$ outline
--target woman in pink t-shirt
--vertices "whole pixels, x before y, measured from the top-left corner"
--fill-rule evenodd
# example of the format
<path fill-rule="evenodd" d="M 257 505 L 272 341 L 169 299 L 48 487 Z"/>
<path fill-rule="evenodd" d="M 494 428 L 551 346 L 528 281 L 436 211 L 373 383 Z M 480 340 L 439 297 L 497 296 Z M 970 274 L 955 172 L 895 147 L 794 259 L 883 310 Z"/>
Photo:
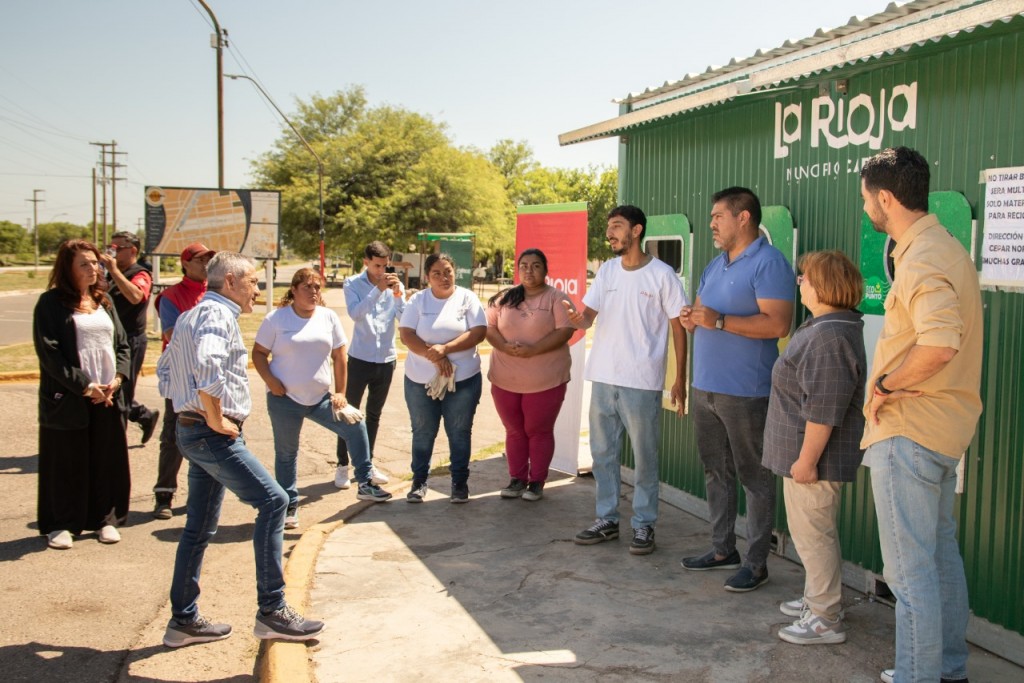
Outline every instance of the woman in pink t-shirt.
<path fill-rule="evenodd" d="M 488 325 L 486 338 L 493 348 L 488 376 L 496 409 L 506 429 L 506 453 L 511 481 L 501 492 L 502 497 L 535 501 L 541 499 L 554 451 L 554 425 L 563 401 L 570 376 L 571 361 L 568 342 L 574 331 L 562 301 L 570 301 L 564 292 L 546 284 L 547 258 L 540 249 L 527 249 L 520 254 L 517 263 L 520 284 L 497 294 L 490 301 L 486 312 Z"/>

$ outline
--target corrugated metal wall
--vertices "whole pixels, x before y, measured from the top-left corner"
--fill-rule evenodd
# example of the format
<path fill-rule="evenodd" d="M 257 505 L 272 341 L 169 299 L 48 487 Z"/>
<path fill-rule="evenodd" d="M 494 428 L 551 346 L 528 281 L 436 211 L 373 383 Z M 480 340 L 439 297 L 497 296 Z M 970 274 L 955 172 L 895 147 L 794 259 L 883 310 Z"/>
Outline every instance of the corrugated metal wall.
<path fill-rule="evenodd" d="M 684 213 L 695 227 L 695 281 L 715 252 L 707 226 L 711 193 L 733 184 L 754 188 L 764 205 L 788 206 L 798 229 L 798 252 L 840 247 L 859 263 L 861 210 L 857 161 L 874 153 L 867 144 L 839 149 L 811 146 L 806 131 L 802 141 L 791 145 L 788 159 L 773 158 L 775 104 L 802 103 L 805 117 L 821 85 L 847 78 L 850 98 L 865 92 L 875 99 L 882 88 L 891 94 L 893 86 L 917 81 L 917 128 L 885 133 L 881 146 L 907 145 L 919 149 L 932 164 L 932 190 L 953 190 L 965 195 L 978 219 L 984 191 L 978 173 L 986 168 L 1024 165 L 1024 18 L 1014 20 L 841 69 L 781 85 L 772 93 L 754 93 L 713 108 L 692 112 L 626 133 L 621 200 L 641 206 L 650 215 Z M 985 406 L 976 437 L 968 453 L 967 488 L 959 503 L 960 532 L 973 610 L 977 616 L 1024 634 L 1024 521 L 1024 293 L 985 292 L 986 352 L 982 392 Z M 840 528 L 846 559 L 880 573 L 882 567 L 869 482 L 864 470 L 857 483 L 845 489 Z M 704 498 L 704 482 L 690 422 L 665 411 L 663 422 L 662 481 Z M 793 169 L 818 167 L 818 178 L 793 175 Z M 825 162 L 840 173 L 820 174 Z"/>

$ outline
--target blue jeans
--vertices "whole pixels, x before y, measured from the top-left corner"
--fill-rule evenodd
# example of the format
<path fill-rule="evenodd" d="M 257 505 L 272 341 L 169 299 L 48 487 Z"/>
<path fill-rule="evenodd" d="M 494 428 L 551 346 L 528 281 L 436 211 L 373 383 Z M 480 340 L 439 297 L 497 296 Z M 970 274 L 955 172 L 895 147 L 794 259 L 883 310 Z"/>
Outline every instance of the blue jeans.
<path fill-rule="evenodd" d="M 325 395 L 318 404 L 308 406 L 298 403 L 287 396 L 276 396 L 267 392 L 267 407 L 271 422 L 275 449 L 275 474 L 277 481 L 287 493 L 290 505 L 296 505 L 298 500 L 297 477 L 297 461 L 301 428 L 305 418 L 333 432 L 348 445 L 355 468 L 357 482 L 364 483 L 370 480 L 370 462 L 368 436 L 364 422 L 353 424 L 334 419 L 329 393 Z"/>
<path fill-rule="evenodd" d="M 624 432 L 630 437 L 633 451 L 635 474 L 631 525 L 634 529 L 647 526 L 654 527 L 657 519 L 659 498 L 658 453 L 660 437 L 661 391 L 626 388 L 593 381 L 589 413 L 590 443 L 596 487 L 596 512 L 598 519 L 619 522 L 618 506 L 621 489 L 621 469 L 619 457 Z"/>
<path fill-rule="evenodd" d="M 187 510 L 187 519 L 177 550 L 170 594 L 173 617 L 180 623 L 191 623 L 198 615 L 199 580 L 205 551 L 217 529 L 225 488 L 233 492 L 243 502 L 258 510 L 253 533 L 258 606 L 264 614 L 285 605 L 282 551 L 284 518 L 288 500 L 285 493 L 255 456 L 248 450 L 243 435 L 233 439 L 214 431 L 204 424 L 186 426 L 179 423 L 177 427 L 178 446 L 189 463 Z"/>
<path fill-rule="evenodd" d="M 736 549 L 735 527 L 738 510 L 737 478 L 744 488 L 746 499 L 748 549 L 743 565 L 756 573 L 765 568 L 770 550 L 776 498 L 775 475 L 761 464 L 764 431 L 768 406 L 768 397 L 744 397 L 708 392 L 692 388 L 690 401 L 699 456 L 704 468 L 707 497 L 712 527 L 712 544 L 717 554 L 727 556 Z"/>
<path fill-rule="evenodd" d="M 897 598 L 896 615 L 896 682 L 907 683 L 966 678 L 968 605 L 967 585 L 958 543 L 954 510 L 957 460 L 930 450 L 905 437 L 892 437 L 869 446 L 862 463 L 870 468 L 884 568 L 884 578 Z"/>
<path fill-rule="evenodd" d="M 443 416 L 450 452 L 450 470 L 453 485 L 465 484 L 469 477 L 469 463 L 471 452 L 471 438 L 473 421 L 482 390 L 482 376 L 478 373 L 455 384 L 456 392 L 447 392 L 442 400 L 436 400 L 429 397 L 423 384 L 405 378 L 405 395 L 412 426 L 412 457 L 411 468 L 415 482 L 425 482 L 428 478 L 435 439 Z"/>

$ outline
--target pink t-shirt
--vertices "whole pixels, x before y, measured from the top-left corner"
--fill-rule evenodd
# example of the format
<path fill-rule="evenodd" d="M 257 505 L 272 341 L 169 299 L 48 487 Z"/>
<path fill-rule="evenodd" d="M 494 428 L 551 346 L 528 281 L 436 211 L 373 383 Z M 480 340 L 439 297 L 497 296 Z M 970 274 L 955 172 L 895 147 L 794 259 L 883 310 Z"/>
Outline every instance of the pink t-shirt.
<path fill-rule="evenodd" d="M 493 305 L 486 309 L 488 327 L 494 327 L 508 342 L 517 341 L 527 344 L 534 344 L 556 329 L 571 328 L 565 307 L 560 301 L 571 301 L 561 290 L 550 287 L 535 298 L 529 298 L 517 308 Z M 515 357 L 495 349 L 491 355 L 488 378 L 492 383 L 505 390 L 516 393 L 534 393 L 547 390 L 568 382 L 570 378 L 571 360 L 568 343 L 548 352 L 527 358 Z"/>

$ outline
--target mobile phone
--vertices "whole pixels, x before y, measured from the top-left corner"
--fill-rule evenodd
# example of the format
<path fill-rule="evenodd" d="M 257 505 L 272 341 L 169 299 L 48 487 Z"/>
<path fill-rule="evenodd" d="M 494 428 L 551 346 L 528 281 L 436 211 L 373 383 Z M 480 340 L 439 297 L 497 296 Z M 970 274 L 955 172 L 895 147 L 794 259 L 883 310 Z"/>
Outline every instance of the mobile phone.
<path fill-rule="evenodd" d="M 390 265 L 385 267 L 385 273 L 390 274 L 392 274 L 396 272 L 396 268 Z"/>

